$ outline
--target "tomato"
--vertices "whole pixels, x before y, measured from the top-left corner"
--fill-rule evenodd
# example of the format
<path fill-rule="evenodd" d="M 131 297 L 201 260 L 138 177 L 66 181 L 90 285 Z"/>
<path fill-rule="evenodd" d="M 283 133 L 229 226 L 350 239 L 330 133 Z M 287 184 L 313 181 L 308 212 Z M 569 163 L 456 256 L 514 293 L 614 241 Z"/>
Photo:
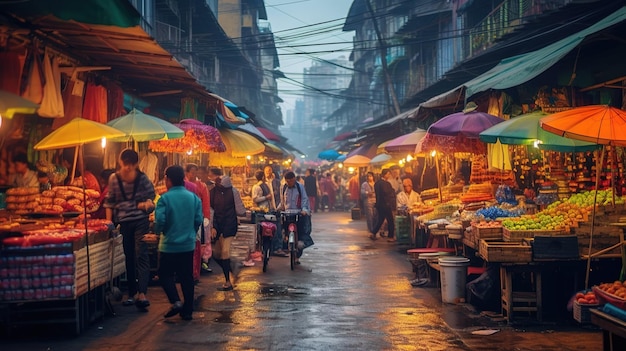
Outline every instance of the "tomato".
<path fill-rule="evenodd" d="M 584 294 L 580 292 L 576 294 L 575 299 L 577 300 L 581 298 L 584 298 L 585 296 L 585 294 Z"/>
<path fill-rule="evenodd" d="M 590 303 L 587 299 L 583 298 L 580 298 L 576 301 L 580 304 L 588 304 Z"/>

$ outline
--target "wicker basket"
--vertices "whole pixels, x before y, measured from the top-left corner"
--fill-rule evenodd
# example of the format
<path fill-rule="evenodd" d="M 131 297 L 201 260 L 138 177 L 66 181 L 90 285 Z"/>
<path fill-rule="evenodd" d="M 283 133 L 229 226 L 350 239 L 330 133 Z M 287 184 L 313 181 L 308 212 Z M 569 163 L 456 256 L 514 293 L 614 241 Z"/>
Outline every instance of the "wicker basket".
<path fill-rule="evenodd" d="M 581 305 L 578 301 L 574 301 L 573 312 L 573 318 L 578 322 L 582 324 L 587 324 L 591 322 L 591 314 L 590 310 L 593 308 L 597 308 L 600 304 L 589 304 Z"/>

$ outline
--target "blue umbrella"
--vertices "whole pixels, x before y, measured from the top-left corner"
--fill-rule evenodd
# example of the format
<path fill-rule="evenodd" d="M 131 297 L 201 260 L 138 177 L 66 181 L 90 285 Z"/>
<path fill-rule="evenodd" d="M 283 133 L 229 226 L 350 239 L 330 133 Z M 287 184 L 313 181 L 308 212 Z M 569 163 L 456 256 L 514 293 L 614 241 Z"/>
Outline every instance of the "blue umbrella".
<path fill-rule="evenodd" d="M 224 105 L 232 111 L 236 116 L 246 119 L 246 120 L 249 119 L 249 116 L 245 113 L 240 110 L 237 105 L 236 105 L 229 101 L 225 101 L 224 104 Z"/>
<path fill-rule="evenodd" d="M 318 158 L 325 160 L 329 160 L 330 161 L 335 160 L 342 155 L 340 154 L 339 153 L 339 152 L 333 149 L 329 149 L 322 151 L 318 154 Z"/>

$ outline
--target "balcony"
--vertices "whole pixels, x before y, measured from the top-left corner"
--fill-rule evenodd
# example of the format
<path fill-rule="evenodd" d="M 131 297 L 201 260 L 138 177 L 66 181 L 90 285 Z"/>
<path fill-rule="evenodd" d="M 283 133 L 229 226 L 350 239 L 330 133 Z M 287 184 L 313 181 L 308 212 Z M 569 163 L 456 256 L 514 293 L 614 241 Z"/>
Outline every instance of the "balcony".
<path fill-rule="evenodd" d="M 474 56 L 488 49 L 499 39 L 515 30 L 519 26 L 524 24 L 528 19 L 542 14 L 546 12 L 556 10 L 570 3 L 573 0 L 505 0 L 488 15 L 478 25 L 471 29 L 469 34 L 470 44 L 470 57 Z"/>

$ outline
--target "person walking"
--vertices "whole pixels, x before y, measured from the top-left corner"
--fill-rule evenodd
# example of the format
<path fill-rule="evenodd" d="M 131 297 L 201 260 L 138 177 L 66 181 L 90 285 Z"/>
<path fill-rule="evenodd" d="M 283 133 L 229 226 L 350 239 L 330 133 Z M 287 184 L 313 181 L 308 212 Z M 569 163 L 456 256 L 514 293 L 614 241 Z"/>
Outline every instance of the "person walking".
<path fill-rule="evenodd" d="M 361 188 L 361 195 L 363 200 L 364 208 L 368 231 L 373 233 L 375 219 L 374 208 L 376 202 L 376 198 L 374 188 L 375 183 L 374 176 L 374 172 L 367 172 L 366 177 L 366 181 L 362 183 Z"/>
<path fill-rule="evenodd" d="M 154 209 L 153 200 L 156 196 L 153 184 L 144 173 L 138 169 L 138 153 L 131 149 L 126 149 L 121 152 L 118 160 L 119 170 L 110 176 L 108 188 L 109 190 L 104 203 L 106 219 L 119 226 L 119 230 L 123 237 L 123 248 L 126 260 L 126 271 L 128 290 L 128 299 L 122 304 L 125 306 L 136 305 L 138 309 L 145 310 L 150 304 L 146 297 L 150 275 L 150 264 L 147 244 L 142 237 L 149 232 L 149 215 Z"/>
<path fill-rule="evenodd" d="M 317 212 L 316 208 L 318 193 L 318 188 L 317 179 L 315 175 L 315 169 L 307 169 L 306 174 L 304 178 L 304 185 L 310 205 L 312 211 Z"/>
<path fill-rule="evenodd" d="M 193 163 L 188 163 L 185 168 L 185 182 L 194 184 L 196 188 L 188 189 L 200 198 L 202 206 L 202 211 L 204 218 L 203 225 L 200 229 L 194 253 L 194 282 L 199 280 L 201 269 L 207 272 L 211 272 L 208 264 L 211 254 L 210 239 L 207 245 L 206 240 L 210 233 L 205 233 L 204 226 L 208 226 L 211 216 L 210 199 L 208 189 L 205 183 L 198 178 L 199 166 Z"/>
<path fill-rule="evenodd" d="M 229 176 L 224 176 L 221 169 L 212 167 L 209 171 L 209 177 L 215 184 L 214 188 L 210 191 L 211 206 L 214 211 L 213 224 L 211 231 L 211 238 L 214 243 L 213 248 L 213 257 L 223 271 L 225 282 L 218 290 L 223 291 L 228 291 L 233 290 L 230 274 L 231 270 L 230 253 L 232 239 L 236 235 L 238 226 L 237 216 L 241 216 L 245 215 L 245 209 L 239 191 L 233 187 Z"/>
<path fill-rule="evenodd" d="M 167 168 L 165 172 L 165 183 L 168 190 L 160 198 L 156 206 L 154 228 L 155 233 L 160 234 L 159 247 L 159 279 L 164 291 L 172 305 L 163 317 L 168 318 L 179 314 L 183 320 L 191 320 L 192 316 L 194 296 L 194 279 L 193 275 L 194 263 L 194 251 L 196 247 L 196 238 L 198 230 L 203 223 L 204 219 L 201 200 L 194 194 L 184 187 L 185 172 L 182 167 L 175 165 Z M 184 303 L 181 302 L 175 283 L 175 277 L 179 282 L 183 293 Z"/>
<path fill-rule="evenodd" d="M 377 217 L 376 222 L 369 238 L 373 240 L 377 239 L 376 234 L 380 229 L 384 221 L 387 220 L 388 230 L 388 241 L 391 242 L 396 241 L 395 236 L 395 228 L 393 215 L 393 211 L 396 205 L 396 195 L 394 190 L 388 180 L 391 176 L 390 170 L 386 168 L 381 170 L 381 178 L 375 182 L 374 186 L 376 201 L 375 207 L 377 212 Z"/>

